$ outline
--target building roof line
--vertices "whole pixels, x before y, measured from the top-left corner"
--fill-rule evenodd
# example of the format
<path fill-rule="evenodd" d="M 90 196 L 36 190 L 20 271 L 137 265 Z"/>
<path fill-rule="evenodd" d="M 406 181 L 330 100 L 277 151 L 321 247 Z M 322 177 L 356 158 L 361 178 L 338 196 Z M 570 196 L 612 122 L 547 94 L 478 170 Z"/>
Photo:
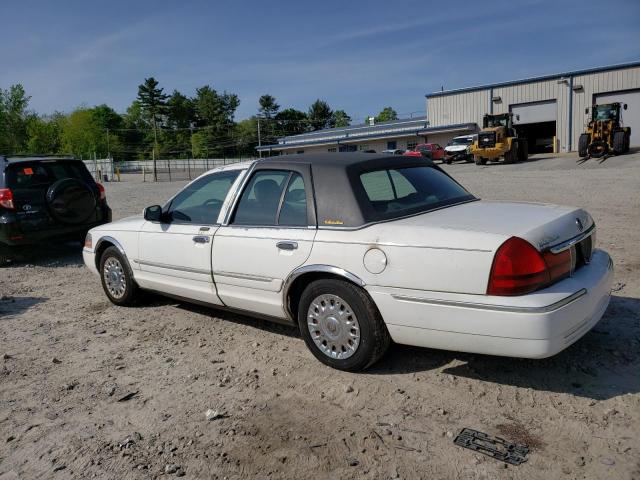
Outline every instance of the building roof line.
<path fill-rule="evenodd" d="M 477 126 L 475 123 L 463 123 L 461 124 L 456 124 L 414 129 L 410 131 L 398 132 L 390 132 L 385 134 L 375 133 L 354 137 L 345 136 L 338 138 L 333 138 L 315 141 L 308 139 L 303 142 L 270 144 L 256 147 L 256 150 L 261 151 L 278 150 L 290 148 L 298 148 L 319 146 L 356 143 L 364 140 L 369 141 L 379 139 L 394 138 L 410 136 L 419 136 L 424 134 L 462 130 L 475 130 Z"/>
<path fill-rule="evenodd" d="M 325 135 L 330 133 L 335 134 L 339 134 L 344 132 L 348 132 L 365 129 L 369 129 L 382 128 L 386 126 L 399 126 L 403 124 L 425 122 L 426 120 L 426 116 L 420 116 L 407 119 L 403 119 L 391 121 L 376 123 L 372 125 L 368 124 L 362 124 L 344 127 L 340 127 L 328 128 L 296 135 L 292 135 L 281 137 L 282 139 L 303 137 L 312 137 L 320 135 Z"/>
<path fill-rule="evenodd" d="M 547 80 L 558 79 L 565 77 L 573 77 L 593 73 L 630 68 L 639 67 L 640 61 L 629 62 L 611 65 L 571 71 L 545 75 L 538 76 L 503 82 L 484 84 L 474 86 L 428 93 L 424 96 L 428 99 L 436 97 L 445 96 L 462 93 L 478 91 L 530 83 Z"/>

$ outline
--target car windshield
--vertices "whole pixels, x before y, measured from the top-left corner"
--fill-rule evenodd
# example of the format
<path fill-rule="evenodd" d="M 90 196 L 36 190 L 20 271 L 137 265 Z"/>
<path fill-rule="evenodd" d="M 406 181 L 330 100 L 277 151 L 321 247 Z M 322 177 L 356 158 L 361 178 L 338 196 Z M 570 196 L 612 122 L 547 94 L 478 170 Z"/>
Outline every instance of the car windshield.
<path fill-rule="evenodd" d="M 370 171 L 360 174 L 359 179 L 366 195 L 363 211 L 367 222 L 391 219 L 427 211 L 458 203 L 476 199 L 472 195 L 450 177 L 440 170 L 429 166 L 413 166 L 404 168 L 389 168 Z"/>
<path fill-rule="evenodd" d="M 452 141 L 452 145 L 469 145 L 472 143 L 472 139 L 467 137 L 463 137 L 459 138 L 454 138 Z"/>

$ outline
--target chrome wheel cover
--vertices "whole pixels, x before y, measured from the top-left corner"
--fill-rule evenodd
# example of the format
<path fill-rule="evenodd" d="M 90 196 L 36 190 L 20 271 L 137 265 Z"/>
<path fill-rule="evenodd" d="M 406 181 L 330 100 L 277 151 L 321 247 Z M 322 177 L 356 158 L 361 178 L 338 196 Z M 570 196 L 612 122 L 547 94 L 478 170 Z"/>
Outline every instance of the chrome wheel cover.
<path fill-rule="evenodd" d="M 337 295 L 329 294 L 324 294 L 315 298 L 310 304 L 307 315 L 308 328 L 313 341 L 320 351 L 329 358 L 343 360 L 348 358 L 355 354 L 360 342 L 360 330 L 357 318 L 349 304 Z"/>
<path fill-rule="evenodd" d="M 122 298 L 124 296 L 126 289 L 126 276 L 122 265 L 118 259 L 114 257 L 109 257 L 105 262 L 103 268 L 103 276 L 106 288 L 108 292 L 113 298 L 118 299 Z"/>

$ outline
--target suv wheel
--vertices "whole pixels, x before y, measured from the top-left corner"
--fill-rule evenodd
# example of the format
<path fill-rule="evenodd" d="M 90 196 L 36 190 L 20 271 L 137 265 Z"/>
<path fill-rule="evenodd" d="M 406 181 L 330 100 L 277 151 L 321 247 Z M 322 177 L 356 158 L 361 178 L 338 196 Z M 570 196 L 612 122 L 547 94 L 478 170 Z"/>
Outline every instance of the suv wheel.
<path fill-rule="evenodd" d="M 120 306 L 126 306 L 134 304 L 138 293 L 138 288 L 130 272 L 129 266 L 125 258 L 116 247 L 108 247 L 104 252 L 100 260 L 100 275 L 104 291 L 111 302 Z"/>
<path fill-rule="evenodd" d="M 323 279 L 311 283 L 303 292 L 299 303 L 298 316 L 299 327 L 306 344 L 316 358 L 328 366 L 344 371 L 360 371 L 370 366 L 383 356 L 389 346 L 391 339 L 381 316 L 373 302 L 362 289 L 346 281 Z"/>

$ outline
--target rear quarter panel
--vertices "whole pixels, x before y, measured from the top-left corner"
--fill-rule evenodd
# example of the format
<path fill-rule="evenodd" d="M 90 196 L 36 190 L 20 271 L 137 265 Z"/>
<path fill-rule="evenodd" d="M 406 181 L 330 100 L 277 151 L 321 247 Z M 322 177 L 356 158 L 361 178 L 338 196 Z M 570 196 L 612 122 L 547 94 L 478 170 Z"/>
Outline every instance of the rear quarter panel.
<path fill-rule="evenodd" d="M 481 247 L 474 247 L 474 237 L 482 234 L 467 231 L 469 248 L 449 247 L 446 237 L 442 232 L 418 229 L 414 232 L 402 231 L 394 231 L 394 221 L 349 231 L 322 229 L 318 231 L 311 254 L 306 264 L 322 264 L 340 267 L 358 276 L 368 285 L 432 291 L 459 292 L 478 294 L 485 294 L 494 250 L 485 246 Z M 372 273 L 365 268 L 364 261 L 365 254 L 371 249 L 380 249 L 387 258 L 386 267 L 380 274 Z M 434 236 L 429 239 L 429 232 Z"/>

